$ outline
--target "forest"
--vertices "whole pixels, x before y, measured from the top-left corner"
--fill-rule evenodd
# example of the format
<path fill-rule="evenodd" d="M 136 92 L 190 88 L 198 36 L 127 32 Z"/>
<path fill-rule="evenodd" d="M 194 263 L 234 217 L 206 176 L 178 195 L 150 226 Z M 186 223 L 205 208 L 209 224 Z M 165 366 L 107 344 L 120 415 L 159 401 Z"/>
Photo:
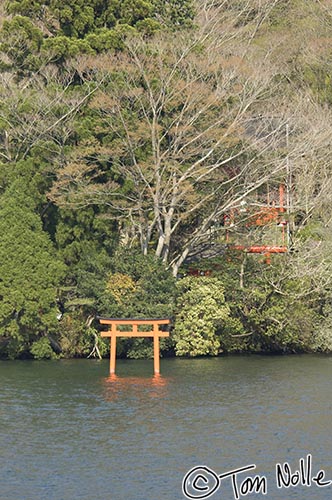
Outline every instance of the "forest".
<path fill-rule="evenodd" d="M 96 316 L 123 317 L 172 317 L 172 336 L 161 341 L 162 355 L 191 357 L 235 353 L 332 352 L 332 0 L 97 0 L 11 0 L 0 5 L 0 358 L 49 359 L 90 356 L 92 352 L 106 356 L 109 346 L 99 336 Z M 121 339 L 118 355 L 129 358 L 152 357 L 152 346 L 148 339 Z"/>

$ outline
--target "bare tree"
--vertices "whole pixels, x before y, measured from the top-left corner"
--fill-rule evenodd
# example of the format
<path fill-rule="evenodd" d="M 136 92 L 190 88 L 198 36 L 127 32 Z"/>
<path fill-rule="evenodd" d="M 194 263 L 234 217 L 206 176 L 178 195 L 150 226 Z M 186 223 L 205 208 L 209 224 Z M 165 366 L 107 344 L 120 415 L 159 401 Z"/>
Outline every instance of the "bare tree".
<path fill-rule="evenodd" d="M 95 70 L 99 67 L 108 84 L 94 96 L 90 104 L 112 135 L 113 139 L 108 152 L 103 148 L 96 149 L 96 154 L 107 156 L 112 171 L 111 182 L 101 182 L 95 165 L 80 154 L 58 174 L 58 180 L 49 196 L 58 203 L 77 207 L 93 203 L 109 205 L 111 215 L 117 218 L 128 233 L 137 235 L 144 255 L 152 248 L 156 255 L 171 266 L 175 275 L 186 258 L 207 240 L 212 225 L 268 181 L 284 179 L 287 173 L 287 162 L 291 159 L 295 164 L 314 140 L 312 131 L 300 129 L 295 119 L 301 99 L 291 102 L 279 99 L 274 67 L 270 65 L 266 54 L 253 56 L 247 45 L 250 36 L 247 23 L 240 23 L 249 7 L 249 2 L 239 2 L 239 9 L 228 12 L 226 1 L 201 3 L 198 29 L 189 33 L 167 34 L 152 39 L 136 38 L 126 41 L 126 51 L 121 54 L 101 57 L 93 62 Z M 258 9 L 250 23 L 254 32 L 268 13 Z M 120 177 L 131 187 L 125 190 L 114 180 Z M 286 149 L 285 128 L 290 122 L 291 130 Z M 243 38 L 243 24 L 248 35 Z M 86 66 L 92 66 L 92 61 L 85 61 Z"/>
<path fill-rule="evenodd" d="M 17 82 L 15 75 L 8 73 L 0 74 L 0 87 L 1 91 L 0 108 L 1 133 L 0 152 L 1 161 L 14 162 L 26 158 L 30 153 L 32 148 L 39 144 L 49 141 L 47 147 L 54 147 L 54 154 L 64 145 L 73 131 L 73 121 L 84 104 L 97 89 L 96 85 L 69 92 L 73 77 L 73 72 L 62 79 L 57 71 L 48 65 L 43 71 L 27 80 Z"/>

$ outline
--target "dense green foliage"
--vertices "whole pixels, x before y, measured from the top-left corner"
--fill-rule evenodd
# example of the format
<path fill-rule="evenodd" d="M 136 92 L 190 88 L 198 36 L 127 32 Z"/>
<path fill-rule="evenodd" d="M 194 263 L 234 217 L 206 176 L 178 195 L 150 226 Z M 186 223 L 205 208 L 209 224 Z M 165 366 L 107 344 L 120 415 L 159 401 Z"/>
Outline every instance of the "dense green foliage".
<path fill-rule="evenodd" d="M 0 199 L 0 231 L 1 235 L 0 246 L 0 332 L 3 352 L 13 358 L 28 350 L 39 358 L 40 348 L 50 357 L 51 347 L 46 336 L 53 333 L 57 327 L 57 290 L 64 273 L 64 266 L 57 259 L 49 237 L 42 229 L 40 217 L 35 213 L 33 201 L 21 187 L 20 182 L 15 182 Z"/>
<path fill-rule="evenodd" d="M 215 278 L 205 277 L 186 277 L 178 282 L 178 303 L 177 305 L 178 313 L 175 324 L 174 339 L 176 343 L 176 353 L 181 356 L 188 356 L 193 357 L 201 355 L 217 355 L 220 351 L 220 342 L 216 334 L 218 326 L 226 323 L 229 315 L 229 308 L 225 303 L 224 291 L 222 283 Z"/>
<path fill-rule="evenodd" d="M 3 63 L 4 67 L 11 68 L 20 73 L 36 70 L 47 61 L 61 63 L 69 57 L 81 54 L 90 54 L 123 49 L 123 38 L 130 34 L 143 33 L 150 35 L 159 30 L 167 28 L 191 27 L 194 14 L 194 10 L 191 0 L 176 1 L 172 0 L 163 1 L 155 0 L 81 0 L 67 1 L 59 0 L 37 1 L 17 0 L 8 2 L 7 10 L 13 17 L 4 21 L 0 37 L 1 49 L 9 57 L 11 64 Z"/>
<path fill-rule="evenodd" d="M 97 344 L 102 355 L 108 354 L 108 345 L 99 339 L 95 315 L 127 317 L 173 317 L 173 336 L 161 342 L 163 355 L 201 356 L 235 352 L 332 352 L 332 245 L 331 230 L 332 156 L 330 144 L 332 134 L 331 25 L 327 2 L 267 0 L 213 2 L 201 0 L 17 0 L 4 3 L 0 24 L 0 356 L 45 358 L 87 356 Z M 139 339 L 119 341 L 119 355 L 135 358 L 152 355 L 151 341 Z M 235 245 L 287 245 L 287 252 L 279 255 L 252 255 L 234 250 Z M 187 276 L 190 266 L 197 270 L 206 277 Z"/>

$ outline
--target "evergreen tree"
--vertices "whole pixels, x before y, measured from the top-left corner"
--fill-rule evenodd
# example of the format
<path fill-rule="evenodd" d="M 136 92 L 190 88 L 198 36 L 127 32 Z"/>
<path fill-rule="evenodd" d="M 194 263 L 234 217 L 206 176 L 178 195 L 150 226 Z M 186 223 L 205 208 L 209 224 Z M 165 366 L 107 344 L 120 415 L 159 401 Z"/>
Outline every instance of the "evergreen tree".
<path fill-rule="evenodd" d="M 40 218 L 34 211 L 34 202 L 25 191 L 20 181 L 16 181 L 6 191 L 0 201 L 0 321 L 1 353 L 11 358 L 28 353 L 30 348 L 35 357 L 39 357 L 38 346 L 45 351 L 44 357 L 50 357 L 51 348 L 48 339 L 40 341 L 40 339 L 57 330 L 57 320 L 56 291 L 59 284 L 64 270 L 62 265 L 56 258 L 50 239 L 43 230 Z"/>
<path fill-rule="evenodd" d="M 12 17 L 5 20 L 0 31 L 0 53 L 6 54 L 0 61 L 0 67 L 10 68 L 21 75 L 32 70 L 36 71 L 49 61 L 62 63 L 69 57 L 84 53 L 90 54 L 112 50 L 123 49 L 123 40 L 127 35 L 142 32 L 149 35 L 160 29 L 174 29 L 189 28 L 193 26 L 194 11 L 192 0 L 109 0 L 15 0 L 6 4 L 6 10 Z"/>

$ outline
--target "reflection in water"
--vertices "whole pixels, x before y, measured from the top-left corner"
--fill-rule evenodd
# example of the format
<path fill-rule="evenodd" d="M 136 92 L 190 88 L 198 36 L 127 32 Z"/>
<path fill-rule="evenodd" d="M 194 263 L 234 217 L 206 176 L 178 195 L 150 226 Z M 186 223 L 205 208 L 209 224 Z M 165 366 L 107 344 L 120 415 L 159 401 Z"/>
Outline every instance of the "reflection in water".
<path fill-rule="evenodd" d="M 103 380 L 103 384 L 105 397 L 105 400 L 112 401 L 120 397 L 134 393 L 136 398 L 164 398 L 168 392 L 168 386 L 170 379 L 157 374 L 151 377 L 120 377 L 115 374 L 112 374 Z"/>
<path fill-rule="evenodd" d="M 275 475 L 276 463 L 289 463 L 292 470 L 298 470 L 300 459 L 312 454 L 313 474 L 324 468 L 328 480 L 332 479 L 332 357 L 314 356 L 250 356 L 194 360 L 164 359 L 162 375 L 151 377 L 151 360 L 118 361 L 119 374 L 106 378 L 108 361 L 73 360 L 54 362 L 0 362 L 0 443 L 1 483 L 0 500 L 183 500 L 181 488 L 184 476 L 194 467 L 205 466 L 219 474 L 251 464 L 257 465 L 254 473 L 267 478 L 267 500 L 332 500 L 332 485 L 325 488 L 298 486 L 278 489 Z M 223 481 L 220 489 L 210 500 L 234 499 L 231 481 Z M 264 498 L 260 493 L 249 497 L 256 500 Z"/>

